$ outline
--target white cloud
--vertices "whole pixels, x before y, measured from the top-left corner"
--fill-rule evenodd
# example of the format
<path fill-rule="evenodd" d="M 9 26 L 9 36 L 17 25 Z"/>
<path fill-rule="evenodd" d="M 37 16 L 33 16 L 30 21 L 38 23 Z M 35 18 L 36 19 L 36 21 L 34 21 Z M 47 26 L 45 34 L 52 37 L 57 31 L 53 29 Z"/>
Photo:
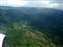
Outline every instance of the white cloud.
<path fill-rule="evenodd" d="M 60 5 L 57 3 L 50 3 L 48 7 L 52 8 L 56 8 Z"/>
<path fill-rule="evenodd" d="M 51 8 L 55 8 L 59 7 L 59 4 L 57 3 L 52 3 L 49 1 L 30 1 L 24 6 L 33 7 L 44 7 Z"/>
<path fill-rule="evenodd" d="M 63 0 L 50 0 L 51 2 L 56 3 L 63 3 Z"/>
<path fill-rule="evenodd" d="M 3 6 L 8 6 L 21 7 L 42 7 L 55 8 L 61 8 L 62 10 L 63 6 L 63 3 L 59 3 L 55 1 L 54 3 L 54 0 L 26 0 L 28 1 L 24 0 L 0 0 L 0 5 Z M 52 3 L 52 1 L 53 1 L 53 2 Z"/>
<path fill-rule="evenodd" d="M 16 6 L 16 7 L 20 6 L 24 6 L 27 2 L 28 1 L 20 0 L 0 0 L 0 5 L 3 6 L 1 5 L 6 6 Z"/>
<path fill-rule="evenodd" d="M 24 6 L 33 7 L 47 7 L 47 6 L 49 3 L 49 1 L 28 1 L 28 3 Z"/>

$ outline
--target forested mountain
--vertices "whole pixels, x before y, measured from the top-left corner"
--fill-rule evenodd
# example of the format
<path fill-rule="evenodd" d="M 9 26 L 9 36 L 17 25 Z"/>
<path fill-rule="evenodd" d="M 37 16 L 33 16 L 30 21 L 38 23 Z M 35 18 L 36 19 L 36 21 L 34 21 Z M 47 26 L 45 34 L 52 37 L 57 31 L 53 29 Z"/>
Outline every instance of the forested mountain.
<path fill-rule="evenodd" d="M 10 24 L 15 22 L 19 23 L 20 21 L 21 23 L 27 23 L 28 25 L 33 26 L 35 30 L 35 28 L 41 31 L 41 32 L 48 32 L 48 35 L 53 40 L 53 42 L 55 42 L 56 44 L 62 44 L 63 45 L 63 11 L 62 10 L 52 9 L 51 8 L 34 8 L 33 6 L 31 9 L 30 7 L 16 7 L 16 8 L 15 7 L 8 7 L 6 6 L 4 7 L 2 6 L 0 7 L 0 29 L 3 26 L 4 27 L 4 26 L 8 26 Z M 56 42 L 55 42 L 56 41 Z"/>

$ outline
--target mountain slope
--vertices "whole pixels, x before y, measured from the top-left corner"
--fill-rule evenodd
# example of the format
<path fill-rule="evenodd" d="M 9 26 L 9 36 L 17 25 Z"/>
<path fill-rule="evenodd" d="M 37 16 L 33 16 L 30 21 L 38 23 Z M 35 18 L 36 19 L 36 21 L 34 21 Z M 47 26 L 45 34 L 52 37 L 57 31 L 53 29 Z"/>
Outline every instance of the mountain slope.
<path fill-rule="evenodd" d="M 62 45 L 63 45 L 63 11 L 54 9 L 46 8 L 25 8 L 21 7 L 23 8 L 19 7 L 20 8 L 16 7 L 18 8 L 10 7 L 1 7 L 0 10 L 0 31 L 3 27 L 3 31 L 4 30 L 6 30 L 6 27 L 9 26 L 9 24 L 11 24 L 15 22 L 20 23 L 18 22 L 25 23 L 25 21 L 28 25 L 33 26 L 35 26 L 32 28 L 37 29 L 39 29 L 41 33 L 42 32 L 48 32 L 49 34 L 48 35 L 55 43 L 59 45 L 59 44 Z M 5 31 L 4 33 L 6 33 Z M 2 8 L 3 8 L 3 9 L 2 10 Z M 11 26 L 12 25 L 10 25 L 10 26 Z M 15 26 L 16 26 L 16 25 L 15 24 Z M 5 29 L 4 29 L 4 28 L 5 28 Z"/>
<path fill-rule="evenodd" d="M 39 31 L 40 30 L 35 29 L 34 30 L 32 26 L 27 26 L 29 25 L 23 24 L 13 23 L 10 27 L 9 25 L 7 29 L 7 33 L 6 44 L 7 44 L 6 47 L 8 46 L 11 47 L 56 47 L 56 46 L 52 41 L 49 37 L 48 39 L 48 35 Z"/>

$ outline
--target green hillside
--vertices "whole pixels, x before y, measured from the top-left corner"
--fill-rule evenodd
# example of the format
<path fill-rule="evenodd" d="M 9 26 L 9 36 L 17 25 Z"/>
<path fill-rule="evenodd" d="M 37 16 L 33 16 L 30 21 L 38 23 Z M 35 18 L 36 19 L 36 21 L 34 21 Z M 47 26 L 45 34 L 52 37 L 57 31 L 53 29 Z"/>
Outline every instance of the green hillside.
<path fill-rule="evenodd" d="M 34 29 L 33 27 L 26 24 L 20 23 L 11 23 L 13 24 L 9 24 L 4 31 L 8 31 L 6 33 L 7 37 L 5 41 L 6 41 L 6 47 L 56 47 L 56 46 L 52 41 L 52 40 L 48 38 L 48 34 L 45 32 L 43 32 L 43 33 L 38 30 L 39 29 Z"/>
<path fill-rule="evenodd" d="M 3 7 L 0 6 L 0 33 L 2 33 L 6 34 L 6 40 L 5 38 L 6 43 L 5 41 L 6 47 L 63 47 L 63 11 L 54 9 L 46 8 L 39 8 L 41 9 L 37 8 L 32 8 L 24 7 L 26 8 L 20 7 L 16 7 L 18 8 L 12 7 L 5 7 L 1 6 Z"/>

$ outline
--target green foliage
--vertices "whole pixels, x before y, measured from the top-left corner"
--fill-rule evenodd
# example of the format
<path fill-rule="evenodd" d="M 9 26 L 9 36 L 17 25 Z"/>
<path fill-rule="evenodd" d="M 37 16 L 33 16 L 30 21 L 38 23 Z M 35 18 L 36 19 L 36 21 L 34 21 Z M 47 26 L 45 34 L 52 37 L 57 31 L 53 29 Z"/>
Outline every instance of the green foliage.
<path fill-rule="evenodd" d="M 28 26 L 27 24 L 21 23 L 11 23 L 13 24 L 9 24 L 7 27 L 7 31 L 6 29 L 7 33 L 6 31 L 7 38 L 6 39 L 6 45 L 7 43 L 6 47 L 56 47 L 56 45 L 50 40 L 46 34 L 45 32 L 45 34 L 36 29 L 35 30 L 31 27 L 33 26 Z"/>

